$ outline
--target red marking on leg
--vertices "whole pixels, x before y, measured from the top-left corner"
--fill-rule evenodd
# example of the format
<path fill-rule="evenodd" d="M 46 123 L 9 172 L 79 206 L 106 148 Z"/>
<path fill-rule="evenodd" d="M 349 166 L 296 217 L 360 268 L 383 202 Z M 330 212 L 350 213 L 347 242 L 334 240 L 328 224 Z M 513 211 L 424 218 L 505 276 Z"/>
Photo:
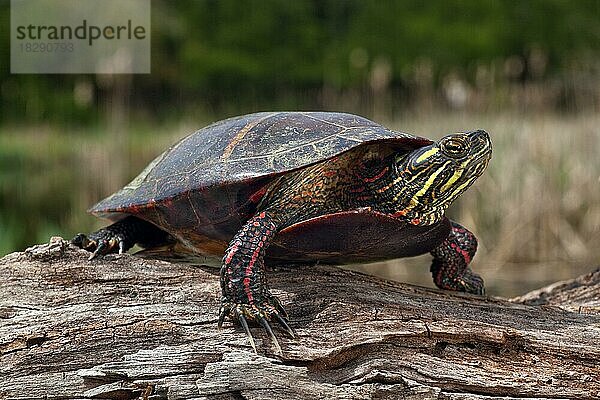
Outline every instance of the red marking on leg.
<path fill-rule="evenodd" d="M 245 277 L 243 281 L 244 286 L 244 290 L 248 299 L 249 304 L 252 304 L 253 302 L 253 297 L 252 293 L 250 289 L 250 279 L 249 277 Z"/>
<path fill-rule="evenodd" d="M 237 251 L 239 246 L 239 242 L 236 241 L 236 242 L 231 249 L 227 255 L 226 260 L 225 258 L 225 263 L 228 264 L 230 263 L 233 257 Z"/>
<path fill-rule="evenodd" d="M 467 232 L 466 229 L 462 228 L 454 227 L 452 228 L 454 232 L 463 233 L 463 234 Z"/>
<path fill-rule="evenodd" d="M 440 269 L 436 275 L 435 278 L 435 282 L 439 285 L 437 286 L 442 286 L 443 284 L 443 277 L 442 272 L 444 272 Z"/>
<path fill-rule="evenodd" d="M 327 170 L 329 171 L 324 171 L 323 174 L 327 177 L 331 177 L 336 175 L 338 173 L 334 170 Z"/>
<path fill-rule="evenodd" d="M 264 280 L 263 261 L 264 251 L 275 231 L 276 225 L 265 212 L 260 212 L 248 221 L 235 237 L 226 252 L 221 271 L 221 282 L 224 295 L 232 301 L 254 307 L 263 300 L 263 293 L 266 289 Z"/>
<path fill-rule="evenodd" d="M 382 178 L 388 170 L 388 167 L 385 167 L 380 173 L 373 177 L 369 178 L 363 178 L 363 181 L 369 183 L 376 181 Z"/>
<path fill-rule="evenodd" d="M 451 243 L 451 247 L 458 253 L 462 255 L 466 263 L 469 264 L 471 260 L 471 257 L 468 252 L 460 248 L 457 244 L 453 243 Z"/>
<path fill-rule="evenodd" d="M 246 267 L 245 272 L 245 277 L 243 281 L 244 288 L 244 292 L 246 293 L 249 303 L 252 304 L 253 298 L 252 292 L 250 286 L 250 276 L 252 276 L 254 266 L 257 260 L 264 245 L 264 238 L 261 239 L 253 253 L 250 261 Z"/>

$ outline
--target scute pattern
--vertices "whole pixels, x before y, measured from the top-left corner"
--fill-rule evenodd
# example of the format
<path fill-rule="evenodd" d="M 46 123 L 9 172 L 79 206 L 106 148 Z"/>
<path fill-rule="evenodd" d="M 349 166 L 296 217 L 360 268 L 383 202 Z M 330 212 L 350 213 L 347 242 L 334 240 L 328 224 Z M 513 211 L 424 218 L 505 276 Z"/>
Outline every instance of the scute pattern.
<path fill-rule="evenodd" d="M 157 158 L 146 170 L 120 191 L 98 203 L 90 210 L 93 214 L 114 217 L 110 214 L 127 212 L 176 197 L 186 192 L 210 190 L 213 186 L 224 186 L 293 170 L 330 158 L 364 143 L 388 139 L 410 148 L 415 148 L 430 144 L 430 140 L 399 132 L 391 131 L 372 121 L 355 115 L 340 113 L 302 112 L 277 112 L 273 113 L 257 113 L 221 121 L 199 130 L 178 142 Z"/>

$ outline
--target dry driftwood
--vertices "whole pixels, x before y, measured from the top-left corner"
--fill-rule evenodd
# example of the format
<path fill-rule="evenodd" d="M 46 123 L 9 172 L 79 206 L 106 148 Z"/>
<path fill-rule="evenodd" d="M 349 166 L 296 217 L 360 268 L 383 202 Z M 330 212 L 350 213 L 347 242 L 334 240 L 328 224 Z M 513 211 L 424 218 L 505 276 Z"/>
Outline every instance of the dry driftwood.
<path fill-rule="evenodd" d="M 394 398 L 421 399 L 566 398 L 600 398 L 600 343 L 600 272 L 512 301 L 458 294 L 396 283 L 331 267 L 287 267 L 270 273 L 271 286 L 290 312 L 290 319 L 299 336 L 295 341 L 279 334 L 284 355 L 278 356 L 261 329 L 253 328 L 260 355 L 254 354 L 243 332 L 227 323 L 221 332 L 216 327 L 219 300 L 218 271 L 212 268 L 144 259 L 132 255 L 112 256 L 87 262 L 88 254 L 55 237 L 50 243 L 6 256 L 0 263 L 0 398 L 155 399 L 204 398 L 211 399 Z"/>

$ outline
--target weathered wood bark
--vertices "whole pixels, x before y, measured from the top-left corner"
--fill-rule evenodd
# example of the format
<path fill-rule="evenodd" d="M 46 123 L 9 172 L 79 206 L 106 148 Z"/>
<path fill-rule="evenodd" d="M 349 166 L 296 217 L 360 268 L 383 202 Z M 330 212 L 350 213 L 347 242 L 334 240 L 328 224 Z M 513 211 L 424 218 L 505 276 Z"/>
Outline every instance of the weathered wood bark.
<path fill-rule="evenodd" d="M 402 398 L 413 399 L 568 398 L 600 398 L 600 272 L 543 292 L 517 299 L 530 305 L 494 298 L 477 297 L 405 285 L 331 267 L 284 268 L 270 273 L 271 287 L 287 307 L 299 337 L 295 341 L 279 334 L 284 354 L 278 357 L 262 329 L 253 329 L 260 355 L 254 355 L 244 334 L 229 323 L 219 332 L 216 326 L 219 303 L 218 271 L 211 268 L 149 260 L 124 254 L 87 262 L 87 254 L 56 238 L 49 243 L 0 259 L 0 398 L 155 399 L 203 398 L 214 399 Z"/>

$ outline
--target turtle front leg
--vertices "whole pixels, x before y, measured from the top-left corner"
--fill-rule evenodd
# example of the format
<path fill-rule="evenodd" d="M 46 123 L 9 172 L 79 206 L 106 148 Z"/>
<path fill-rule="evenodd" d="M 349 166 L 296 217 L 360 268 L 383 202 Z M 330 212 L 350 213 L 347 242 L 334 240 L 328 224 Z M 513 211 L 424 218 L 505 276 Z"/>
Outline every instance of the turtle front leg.
<path fill-rule="evenodd" d="M 140 244 L 143 247 L 154 247 L 169 242 L 170 236 L 168 233 L 160 229 L 151 223 L 135 217 L 129 216 L 113 224 L 99 230 L 88 235 L 81 233 L 77 234 L 71 241 L 71 243 L 81 248 L 92 252 L 90 260 L 100 255 L 117 252 L 122 253 L 128 250 L 136 244 Z"/>
<path fill-rule="evenodd" d="M 471 261 L 475 254 L 477 249 L 477 239 L 471 232 L 456 222 L 451 221 L 452 228 L 448 238 L 431 252 L 434 258 L 430 269 L 435 283 L 439 288 L 482 295 L 485 292 L 483 279 L 478 275 L 474 273 L 468 265 Z"/>
<path fill-rule="evenodd" d="M 260 212 L 250 219 L 234 237 L 226 250 L 220 274 L 220 280 L 223 296 L 219 319 L 219 329 L 227 316 L 231 316 L 235 320 L 239 321 L 248 336 L 255 353 L 256 347 L 248 326 L 248 321 L 259 323 L 268 333 L 280 353 L 281 349 L 268 321 L 277 321 L 286 331 L 290 336 L 294 337 L 294 331 L 288 326 L 287 315 L 278 299 L 270 293 L 265 276 L 264 256 L 267 247 L 278 230 L 277 224 L 267 212 Z"/>

